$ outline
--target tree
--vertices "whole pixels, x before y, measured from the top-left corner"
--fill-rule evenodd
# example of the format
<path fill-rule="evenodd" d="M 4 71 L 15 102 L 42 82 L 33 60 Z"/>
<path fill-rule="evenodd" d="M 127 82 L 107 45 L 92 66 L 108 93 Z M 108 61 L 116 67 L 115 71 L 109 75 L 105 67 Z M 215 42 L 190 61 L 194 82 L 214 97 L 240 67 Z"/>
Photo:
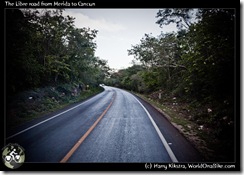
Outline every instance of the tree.
<path fill-rule="evenodd" d="M 6 74 L 7 78 L 6 83 L 8 94 L 16 93 L 30 87 L 35 87 L 39 85 L 41 80 L 40 73 L 41 75 L 42 70 L 41 66 L 35 56 L 34 50 L 36 50 L 36 43 L 34 39 L 37 36 L 34 30 L 35 26 L 33 24 L 29 23 L 28 19 L 24 16 L 23 12 L 17 9 L 7 9 L 6 12 L 6 19 L 5 17 L 6 25 L 5 29 L 6 37 L 5 39 L 6 43 L 6 58 L 5 56 L 6 64 Z"/>
<path fill-rule="evenodd" d="M 151 82 L 151 85 L 148 84 L 148 88 L 150 87 L 151 90 L 157 89 L 161 87 L 162 88 L 172 89 L 177 82 L 178 77 L 177 76 L 180 71 L 185 68 L 182 62 L 179 51 L 180 50 L 179 46 L 179 42 L 177 38 L 175 33 L 169 33 L 167 34 L 162 34 L 156 38 L 147 34 L 146 33 L 145 38 L 141 39 L 141 43 L 135 46 L 132 46 L 132 49 L 128 50 L 128 55 L 134 55 L 135 59 L 141 62 L 147 69 L 146 73 L 144 75 L 145 80 L 146 84 Z M 147 81 L 150 76 L 154 77 L 151 81 Z M 152 83 L 153 80 L 159 83 Z M 155 84 L 154 88 L 152 88 L 152 84 Z M 171 78 L 174 77 L 174 79 Z"/>
<path fill-rule="evenodd" d="M 74 18 L 69 16 L 63 16 L 63 9 L 50 10 L 44 9 L 45 10 L 24 9 L 20 10 L 16 9 L 6 10 L 6 55 L 7 77 L 8 75 L 7 85 L 9 92 L 13 93 L 42 86 L 57 85 L 61 83 L 67 83 L 78 82 L 98 84 L 98 80 L 100 83 L 106 75 L 109 68 L 104 60 L 95 57 L 96 44 L 94 40 L 98 31 L 87 28 L 76 28 L 74 25 Z"/>
<path fill-rule="evenodd" d="M 203 16 L 201 21 L 197 24 L 191 27 L 187 37 L 188 37 L 192 49 L 183 55 L 185 62 L 188 71 L 186 79 L 192 82 L 187 83 L 196 86 L 190 88 L 195 91 L 194 94 L 199 97 L 203 98 L 211 96 L 213 98 L 224 98 L 223 94 L 230 96 L 233 92 L 234 66 L 234 21 L 233 19 L 234 11 L 213 11 L 209 10 L 204 12 L 203 11 Z M 199 89 L 201 86 L 201 91 L 196 91 L 193 89 Z"/>
<path fill-rule="evenodd" d="M 160 10 L 159 10 L 156 17 L 159 18 L 156 23 L 160 25 L 160 27 L 163 27 L 163 25 L 168 25 L 172 23 L 175 23 L 178 29 L 182 30 L 183 29 L 188 29 L 194 22 L 197 19 L 198 15 L 198 10 L 200 9 L 184 8 L 168 8 Z"/>

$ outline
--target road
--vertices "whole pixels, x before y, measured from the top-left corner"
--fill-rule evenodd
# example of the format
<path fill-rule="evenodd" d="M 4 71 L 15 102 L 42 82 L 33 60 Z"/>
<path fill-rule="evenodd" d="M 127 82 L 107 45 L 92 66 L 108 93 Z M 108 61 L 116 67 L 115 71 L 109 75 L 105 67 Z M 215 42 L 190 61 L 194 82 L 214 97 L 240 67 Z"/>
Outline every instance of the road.
<path fill-rule="evenodd" d="M 14 131 L 8 133 L 6 143 L 17 143 L 25 149 L 26 162 L 64 162 L 68 163 L 93 162 L 125 162 L 129 163 L 134 162 L 201 162 L 201 157 L 192 145 L 180 134 L 178 130 L 174 128 L 166 118 L 149 104 L 128 92 L 117 88 L 105 86 L 105 90 L 101 93 L 85 101 L 66 108 L 25 124 Z"/>

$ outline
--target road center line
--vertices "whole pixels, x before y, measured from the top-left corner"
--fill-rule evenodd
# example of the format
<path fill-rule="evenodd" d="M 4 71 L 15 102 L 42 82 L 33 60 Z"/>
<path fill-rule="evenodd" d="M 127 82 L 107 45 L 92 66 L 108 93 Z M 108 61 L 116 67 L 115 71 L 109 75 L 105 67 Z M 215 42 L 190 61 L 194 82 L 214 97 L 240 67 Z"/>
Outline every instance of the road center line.
<path fill-rule="evenodd" d="M 66 163 L 68 160 L 74 153 L 81 144 L 88 136 L 93 130 L 97 125 L 99 122 L 107 112 L 113 103 L 116 95 L 116 93 L 114 93 L 113 98 L 109 105 L 108 106 L 103 112 L 100 116 L 95 122 L 88 130 L 78 141 L 72 148 L 65 156 L 60 162 L 61 163 Z"/>
<path fill-rule="evenodd" d="M 89 99 L 88 100 L 81 103 L 71 108 L 60 113 L 56 115 L 54 115 L 54 116 L 40 122 L 25 129 L 21 131 L 6 138 L 7 140 L 12 138 L 29 130 L 44 123 L 57 117 L 63 114 L 76 108 L 88 102 L 94 98 L 91 98 Z"/>
<path fill-rule="evenodd" d="M 133 96 L 138 102 L 142 107 L 146 113 L 153 125 L 163 144 L 166 150 L 172 161 L 173 162 L 178 162 L 177 158 L 176 157 L 171 149 L 163 135 L 153 119 L 150 114 L 140 101 L 133 95 Z"/>

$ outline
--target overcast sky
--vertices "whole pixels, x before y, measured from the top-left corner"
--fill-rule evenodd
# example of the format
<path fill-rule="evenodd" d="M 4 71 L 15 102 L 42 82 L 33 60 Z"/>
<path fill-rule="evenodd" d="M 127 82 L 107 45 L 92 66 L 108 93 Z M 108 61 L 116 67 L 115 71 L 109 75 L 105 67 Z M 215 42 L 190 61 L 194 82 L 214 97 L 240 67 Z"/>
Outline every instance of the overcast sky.
<path fill-rule="evenodd" d="M 108 60 L 108 64 L 111 68 L 118 69 L 126 68 L 132 65 L 133 56 L 128 56 L 128 49 L 131 49 L 131 45 L 135 45 L 140 43 L 140 39 L 143 38 L 144 34 L 150 34 L 150 33 L 154 36 L 158 36 L 162 32 L 169 32 L 175 30 L 175 26 L 167 26 L 162 29 L 156 22 L 157 20 L 156 15 L 159 9 L 66 9 L 63 15 L 69 15 L 75 17 L 75 25 L 79 28 L 83 27 L 87 27 L 98 30 L 98 33 L 95 42 L 97 43 L 97 47 L 95 55 L 102 59 Z"/>

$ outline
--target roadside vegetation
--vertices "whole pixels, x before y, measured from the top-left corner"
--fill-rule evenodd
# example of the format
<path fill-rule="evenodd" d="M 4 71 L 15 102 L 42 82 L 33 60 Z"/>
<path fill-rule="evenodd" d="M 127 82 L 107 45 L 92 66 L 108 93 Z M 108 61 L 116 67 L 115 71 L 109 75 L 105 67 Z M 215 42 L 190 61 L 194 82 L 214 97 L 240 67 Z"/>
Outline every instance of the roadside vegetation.
<path fill-rule="evenodd" d="M 106 80 L 106 84 L 126 89 L 143 95 L 149 102 L 154 104 L 169 116 L 170 120 L 174 124 L 182 131 L 184 130 L 185 135 L 194 142 L 199 151 L 203 153 L 207 161 L 234 161 L 235 145 L 235 127 L 236 123 L 235 108 L 235 103 L 236 99 L 235 94 L 236 86 L 235 71 L 238 72 L 238 66 L 234 66 L 237 60 L 235 56 L 235 42 L 234 38 L 235 30 L 235 13 L 233 9 L 176 9 L 160 9 L 157 14 L 157 23 L 162 29 L 166 25 L 173 23 L 177 24 L 178 32 L 164 33 L 156 37 L 149 34 L 145 34 L 138 44 L 134 45 L 128 50 L 128 54 L 134 56 L 133 66 L 115 72 Z"/>
<path fill-rule="evenodd" d="M 41 116 L 47 113 L 63 107 L 69 104 L 83 100 L 103 90 L 99 85 L 107 75 L 110 69 L 107 64 L 107 61 L 95 56 L 96 44 L 94 40 L 98 31 L 87 28 L 76 28 L 74 24 L 74 18 L 70 16 L 63 16 L 63 9 L 51 10 L 45 9 L 41 10 L 29 9 L 6 9 L 6 24 L 5 28 L 6 38 L 6 56 L 5 63 L 6 67 L 5 71 L 6 75 L 5 79 L 6 85 L 6 123 L 8 130 L 25 122 Z"/>

